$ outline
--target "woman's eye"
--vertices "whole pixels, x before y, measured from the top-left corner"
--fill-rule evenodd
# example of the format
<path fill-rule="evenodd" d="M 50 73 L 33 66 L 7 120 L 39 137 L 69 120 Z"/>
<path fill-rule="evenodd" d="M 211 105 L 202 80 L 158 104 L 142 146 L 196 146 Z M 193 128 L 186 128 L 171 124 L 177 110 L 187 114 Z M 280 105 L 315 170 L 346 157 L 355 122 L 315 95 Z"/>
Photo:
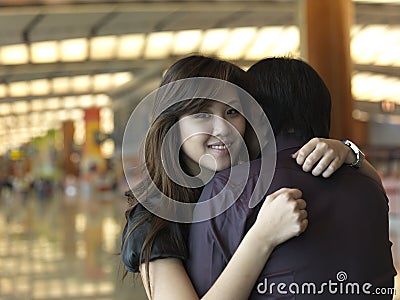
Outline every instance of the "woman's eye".
<path fill-rule="evenodd" d="M 194 118 L 199 119 L 206 119 L 211 117 L 212 115 L 212 114 L 205 112 L 200 112 L 202 113 L 197 113 L 193 115 Z"/>
<path fill-rule="evenodd" d="M 229 109 L 227 112 L 228 116 L 229 115 L 239 114 L 238 110 L 231 108 L 233 109 Z"/>

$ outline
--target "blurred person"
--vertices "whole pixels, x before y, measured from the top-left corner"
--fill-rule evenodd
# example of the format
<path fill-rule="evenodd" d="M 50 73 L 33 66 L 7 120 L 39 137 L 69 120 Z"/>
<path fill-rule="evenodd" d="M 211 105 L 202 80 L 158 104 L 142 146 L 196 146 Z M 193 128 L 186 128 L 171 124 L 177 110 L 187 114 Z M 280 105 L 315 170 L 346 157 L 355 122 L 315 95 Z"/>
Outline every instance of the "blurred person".
<path fill-rule="evenodd" d="M 13 195 L 13 188 L 12 179 L 11 175 L 5 174 L 4 175 L 2 181 L 1 195 L 0 193 L 1 198 L 4 202 L 5 207 L 4 210 L 5 210 L 6 222 L 10 224 L 12 216 Z"/>
<path fill-rule="evenodd" d="M 189 225 L 170 221 L 160 218 L 145 208 L 140 204 L 155 196 L 157 201 L 167 201 L 152 189 L 158 188 L 167 197 L 181 202 L 195 203 L 203 187 L 196 188 L 184 187 L 172 180 L 163 168 L 162 144 L 166 142 L 173 162 L 172 153 L 180 153 L 177 163 L 188 175 L 195 176 L 202 169 L 219 172 L 238 162 L 237 134 L 244 138 L 246 127 L 246 123 L 237 106 L 248 105 L 233 92 L 228 89 L 222 91 L 231 101 L 229 105 L 215 100 L 196 98 L 175 103 L 162 112 L 151 125 L 145 140 L 145 167 L 151 177 L 135 187 L 137 193 L 128 193 L 134 205 L 126 211 L 127 222 L 124 229 L 121 251 L 122 258 L 127 270 L 131 272 L 140 272 L 149 298 L 156 299 L 199 299 L 185 271 L 183 262 L 187 259 L 186 242 Z M 203 298 L 220 299 L 246 299 L 252 288 L 264 264 L 275 247 L 286 240 L 303 232 L 307 225 L 306 205 L 300 190 L 284 188 L 276 191 L 267 197 L 259 212 L 258 220 L 249 229 L 227 267 Z M 251 83 L 247 74 L 240 68 L 230 63 L 217 59 L 200 56 L 191 56 L 179 60 L 168 69 L 162 81 L 161 86 L 187 78 L 202 77 L 210 77 L 230 82 L 250 91 Z M 332 172 L 343 163 L 349 153 L 348 148 L 340 142 L 333 140 L 334 150 L 329 146 L 332 141 L 320 139 L 305 145 L 309 160 L 319 168 L 318 175 L 326 169 Z M 172 138 L 166 134 L 177 123 L 180 130 Z M 214 164 L 207 159 L 201 159 L 206 154 L 213 158 Z M 155 187 L 149 183 L 154 181 Z"/>
<path fill-rule="evenodd" d="M 31 190 L 32 184 L 32 180 L 31 176 L 27 173 L 28 174 L 23 174 L 22 177 L 18 178 L 17 184 L 20 194 L 21 194 L 22 202 L 23 205 L 26 205 L 28 201 L 29 194 Z"/>
<path fill-rule="evenodd" d="M 1 194 L 4 199 L 8 198 L 12 191 L 12 187 L 13 188 L 11 176 L 10 176 L 5 172 L 0 174 L 1 178 L 0 179 L 0 190 Z"/>
<path fill-rule="evenodd" d="M 350 141 L 345 141 L 355 149 L 358 158 L 349 167 L 343 166 L 327 179 L 304 172 L 313 164 L 305 164 L 307 149 L 299 149 L 304 142 L 316 136 L 329 137 L 331 101 L 328 89 L 316 71 L 303 61 L 290 58 L 269 58 L 256 63 L 248 71 L 256 83 L 256 98 L 269 118 L 276 137 L 278 154 L 275 174 L 268 195 L 285 186 L 299 189 L 307 203 L 309 225 L 304 233 L 275 247 L 265 266 L 254 271 L 258 277 L 249 299 L 309 299 L 315 297 L 326 299 L 348 298 L 351 293 L 351 299 L 368 299 L 372 298 L 391 299 L 392 295 L 387 289 L 384 295 L 372 295 L 376 288 L 393 288 L 393 279 L 396 273 L 393 265 L 388 228 L 388 201 L 379 178 L 368 172 L 364 174 L 357 169 L 362 162 L 363 156 Z M 251 170 L 241 197 L 226 211 L 213 219 L 198 223 L 192 224 L 188 241 L 189 257 L 186 262 L 186 269 L 199 297 L 203 297 L 229 265 L 250 229 L 258 222 L 265 203 L 260 203 L 254 209 L 248 207 L 249 200 L 259 178 L 260 160 L 251 161 Z M 203 190 L 199 203 L 219 194 L 221 202 L 229 196 L 231 187 L 227 184 L 228 170 L 216 174 Z M 240 171 L 243 165 L 231 167 Z"/>

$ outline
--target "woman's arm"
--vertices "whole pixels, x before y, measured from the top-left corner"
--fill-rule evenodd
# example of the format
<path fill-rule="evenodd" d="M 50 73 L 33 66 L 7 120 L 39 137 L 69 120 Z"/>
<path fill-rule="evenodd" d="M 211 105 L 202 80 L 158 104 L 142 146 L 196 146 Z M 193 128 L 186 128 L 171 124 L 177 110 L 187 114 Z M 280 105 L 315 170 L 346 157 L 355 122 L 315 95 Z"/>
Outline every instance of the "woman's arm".
<path fill-rule="evenodd" d="M 140 267 L 140 271 L 142 279 L 148 298 L 156 300 L 160 299 L 165 300 L 197 300 L 199 299 L 188 276 L 181 260 L 173 258 L 166 258 L 164 259 L 159 259 L 149 262 L 149 272 L 151 292 L 151 297 L 149 290 L 149 284 L 146 277 L 146 268 L 144 262 Z"/>
<path fill-rule="evenodd" d="M 330 177 L 334 172 L 344 164 L 348 164 L 349 165 L 356 161 L 356 157 L 349 147 L 340 141 L 335 139 L 313 138 L 298 151 L 293 156 L 298 164 L 301 165 L 305 172 L 310 172 L 315 176 L 321 175 L 326 178 Z M 366 175 L 378 182 L 382 186 L 381 179 L 376 170 L 368 161 L 364 160 L 361 165 L 359 170 Z"/>
<path fill-rule="evenodd" d="M 217 299 L 221 300 L 226 299 L 248 299 L 252 289 L 260 273 L 273 249 L 272 245 L 262 241 L 250 230 L 244 238 L 228 264 L 217 280 L 210 289 L 201 299 Z M 200 299 L 196 293 L 186 272 L 181 260 L 170 258 L 165 259 L 159 259 L 149 263 L 150 279 L 152 291 L 152 299 L 175 300 L 195 300 Z M 147 295 L 149 296 L 147 284 L 145 277 L 145 267 L 141 272 L 143 281 L 146 288 Z"/>
<path fill-rule="evenodd" d="M 284 188 L 275 192 L 267 197 L 259 213 L 256 221 L 245 236 L 227 266 L 210 289 L 201 299 L 235 299 L 239 300 L 248 298 L 259 275 L 274 248 L 279 244 L 301 233 L 306 229 L 308 222 L 305 202 L 301 197 L 301 191 L 294 189 L 288 189 Z M 181 261 L 176 259 L 160 259 L 149 263 L 152 300 L 163 299 L 186 300 L 199 299 L 186 273 Z M 149 293 L 145 267 L 142 263 L 141 269 L 142 277 L 147 294 Z"/>

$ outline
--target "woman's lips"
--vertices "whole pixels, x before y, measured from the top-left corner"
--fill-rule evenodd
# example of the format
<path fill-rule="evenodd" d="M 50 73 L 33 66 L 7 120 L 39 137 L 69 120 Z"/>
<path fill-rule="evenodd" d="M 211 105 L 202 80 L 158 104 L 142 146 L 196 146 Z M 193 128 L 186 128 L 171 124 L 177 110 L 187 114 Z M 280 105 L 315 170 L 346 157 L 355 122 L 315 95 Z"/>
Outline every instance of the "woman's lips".
<path fill-rule="evenodd" d="M 232 144 L 219 143 L 215 143 L 217 144 L 208 145 L 208 148 L 212 149 L 212 151 L 220 154 L 229 154 L 229 149 L 231 145 Z"/>

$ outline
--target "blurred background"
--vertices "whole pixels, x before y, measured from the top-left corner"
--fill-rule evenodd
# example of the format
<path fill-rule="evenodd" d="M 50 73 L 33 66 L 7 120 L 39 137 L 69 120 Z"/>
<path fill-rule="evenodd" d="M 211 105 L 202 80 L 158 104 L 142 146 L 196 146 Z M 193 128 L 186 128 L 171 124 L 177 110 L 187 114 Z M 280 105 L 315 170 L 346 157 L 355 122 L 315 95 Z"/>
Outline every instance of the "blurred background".
<path fill-rule="evenodd" d="M 0 299 L 146 299 L 140 282 L 130 278 L 121 282 L 123 271 L 118 255 L 126 201 L 123 193 L 127 188 L 121 161 L 121 144 L 126 122 L 139 101 L 158 86 L 164 70 L 180 57 L 194 53 L 218 56 L 238 64 L 245 69 L 258 60 L 269 56 L 290 55 L 302 57 L 318 70 L 327 82 L 332 93 L 334 105 L 332 136 L 339 138 L 349 138 L 361 145 L 368 158 L 379 171 L 390 199 L 390 230 L 396 267 L 400 272 L 400 0 L 299 0 L 239 1 L 134 1 L 0 0 Z M 400 295 L 400 280 L 397 276 L 397 291 Z"/>

